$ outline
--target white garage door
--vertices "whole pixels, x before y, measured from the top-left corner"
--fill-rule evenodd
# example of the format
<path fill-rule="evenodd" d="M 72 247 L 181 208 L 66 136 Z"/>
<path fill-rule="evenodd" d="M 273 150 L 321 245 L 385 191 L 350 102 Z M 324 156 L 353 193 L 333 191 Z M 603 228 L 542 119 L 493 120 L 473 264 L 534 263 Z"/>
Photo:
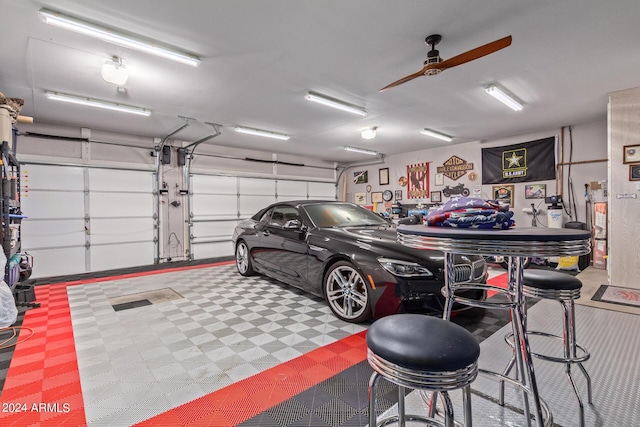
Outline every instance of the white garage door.
<path fill-rule="evenodd" d="M 193 174 L 191 178 L 191 247 L 193 259 L 200 259 L 233 255 L 231 240 L 234 229 L 239 220 L 248 218 L 264 207 L 277 201 L 301 200 L 312 199 L 336 200 L 336 187 L 334 183 L 238 177 Z"/>
<path fill-rule="evenodd" d="M 26 164 L 21 169 L 22 180 L 21 197 L 23 214 L 29 217 L 23 221 L 21 231 L 22 249 L 34 255 L 34 268 L 32 277 L 46 277 L 153 264 L 155 256 L 153 236 L 154 225 L 153 176 L 152 172 L 49 165 Z"/>

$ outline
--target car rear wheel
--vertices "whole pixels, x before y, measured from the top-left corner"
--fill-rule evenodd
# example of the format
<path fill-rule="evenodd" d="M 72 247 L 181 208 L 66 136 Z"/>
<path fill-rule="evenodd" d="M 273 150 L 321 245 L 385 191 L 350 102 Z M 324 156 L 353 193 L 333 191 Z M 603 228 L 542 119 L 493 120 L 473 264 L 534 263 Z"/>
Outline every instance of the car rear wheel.
<path fill-rule="evenodd" d="M 369 298 L 367 285 L 363 277 L 351 263 L 346 261 L 340 261 L 331 266 L 325 277 L 324 284 L 324 294 L 330 309 L 337 317 L 343 320 L 354 323 L 359 323 L 369 319 L 371 312 L 371 304 Z"/>
<path fill-rule="evenodd" d="M 249 249 L 244 241 L 240 241 L 236 247 L 235 259 L 236 257 L 236 266 L 239 273 L 243 276 L 250 276 L 255 274 L 255 271 L 253 270 L 252 261 Z"/>

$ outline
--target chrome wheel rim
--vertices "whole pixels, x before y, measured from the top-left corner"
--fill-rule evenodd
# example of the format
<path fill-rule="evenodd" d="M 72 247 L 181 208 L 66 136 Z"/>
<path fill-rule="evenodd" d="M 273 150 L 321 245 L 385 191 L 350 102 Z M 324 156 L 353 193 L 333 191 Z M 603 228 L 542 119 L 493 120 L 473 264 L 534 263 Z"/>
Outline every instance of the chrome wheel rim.
<path fill-rule="evenodd" d="M 247 272 L 248 268 L 248 248 L 244 243 L 240 243 L 237 247 L 236 252 L 236 262 L 238 270 L 243 274 Z"/>
<path fill-rule="evenodd" d="M 333 311 L 346 319 L 355 319 L 362 315 L 367 308 L 368 300 L 368 293 L 366 285 L 362 277 L 354 268 L 347 266 L 339 266 L 332 271 L 327 278 L 325 286 L 328 303 Z"/>

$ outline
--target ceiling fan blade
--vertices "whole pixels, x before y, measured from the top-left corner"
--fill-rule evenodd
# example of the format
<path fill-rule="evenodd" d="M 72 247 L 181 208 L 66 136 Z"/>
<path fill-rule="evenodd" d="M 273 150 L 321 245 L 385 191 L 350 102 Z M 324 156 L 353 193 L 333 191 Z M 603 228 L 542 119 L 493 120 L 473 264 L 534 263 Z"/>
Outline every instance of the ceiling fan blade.
<path fill-rule="evenodd" d="M 441 71 L 463 64 L 490 54 L 507 47 L 512 43 L 512 36 L 508 36 L 484 45 L 461 54 L 448 59 L 439 63 L 437 67 Z"/>
<path fill-rule="evenodd" d="M 427 70 L 434 68 L 439 68 L 438 65 L 440 64 L 432 64 L 425 66 L 419 71 L 413 74 L 409 75 L 390 84 L 386 86 L 379 90 L 380 93 L 386 90 L 397 86 L 424 75 Z"/>

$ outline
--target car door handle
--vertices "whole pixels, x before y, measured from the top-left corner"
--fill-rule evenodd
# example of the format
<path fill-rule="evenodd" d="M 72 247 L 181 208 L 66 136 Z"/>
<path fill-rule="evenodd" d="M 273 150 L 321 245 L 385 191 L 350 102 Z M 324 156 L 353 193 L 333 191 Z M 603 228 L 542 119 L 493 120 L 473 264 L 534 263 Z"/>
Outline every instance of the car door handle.
<path fill-rule="evenodd" d="M 270 231 L 268 230 L 263 230 L 263 234 L 264 236 L 268 236 L 270 235 Z"/>

